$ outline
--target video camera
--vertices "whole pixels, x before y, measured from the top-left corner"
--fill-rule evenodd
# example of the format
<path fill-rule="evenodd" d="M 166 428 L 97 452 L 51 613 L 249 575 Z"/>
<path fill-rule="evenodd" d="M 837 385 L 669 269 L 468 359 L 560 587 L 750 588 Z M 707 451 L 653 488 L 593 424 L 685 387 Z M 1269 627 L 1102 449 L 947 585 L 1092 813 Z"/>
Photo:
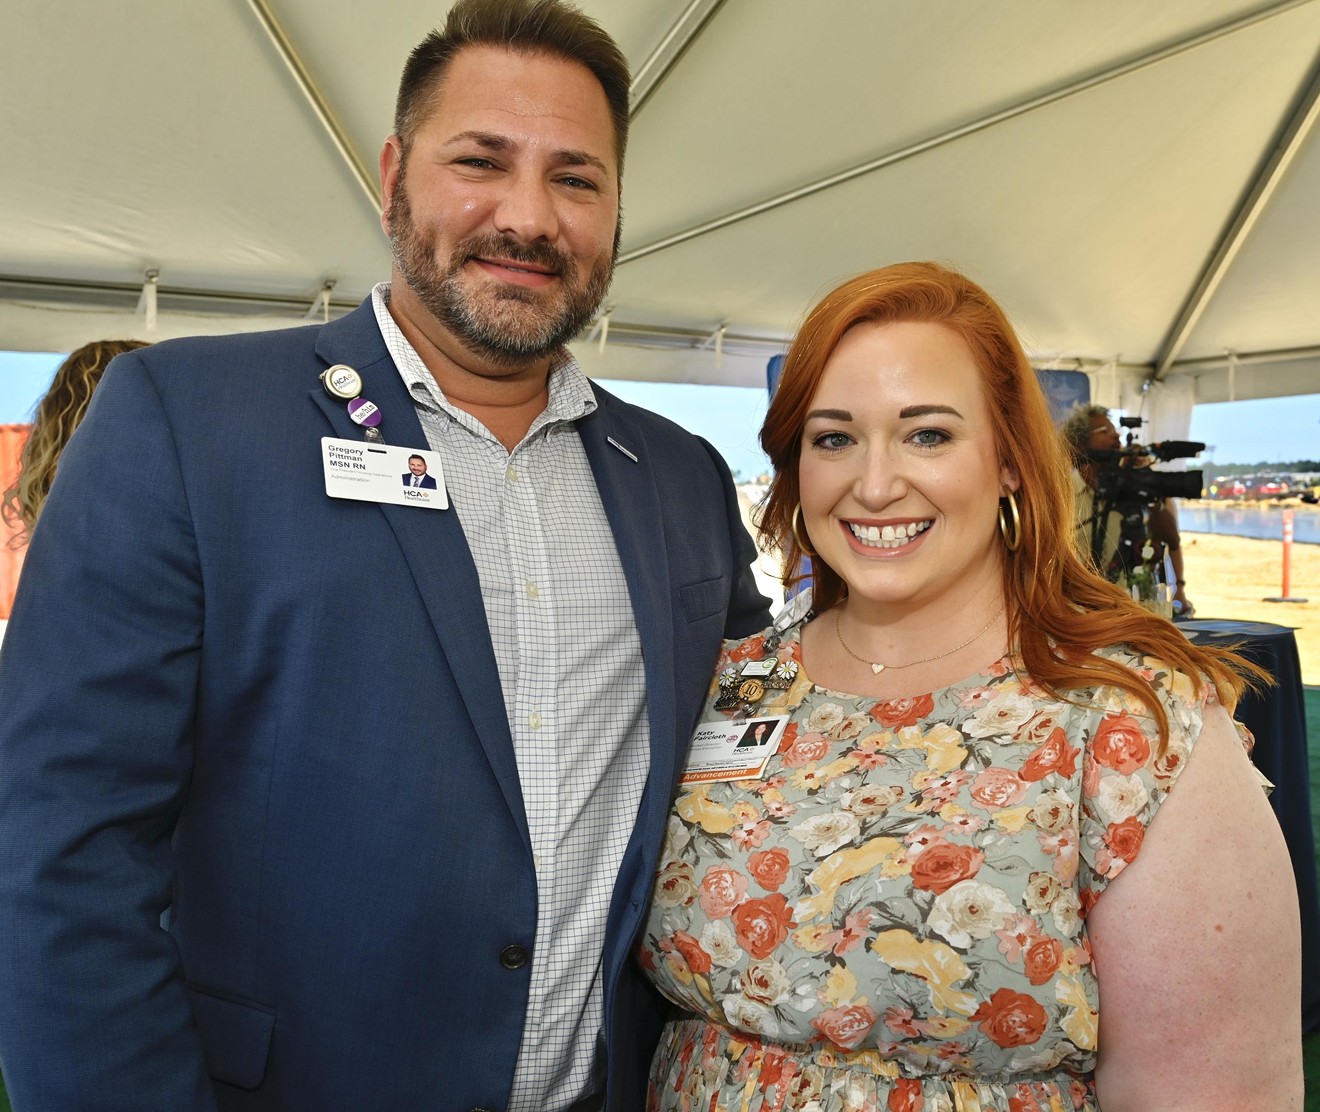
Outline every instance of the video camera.
<path fill-rule="evenodd" d="M 1199 498 L 1203 491 L 1203 471 L 1156 471 L 1150 464 L 1194 457 L 1207 447 L 1204 443 L 1188 441 L 1166 441 L 1149 445 L 1139 444 L 1135 431 L 1145 422 L 1142 417 L 1120 417 L 1119 424 L 1127 431 L 1125 447 L 1117 450 L 1086 450 L 1085 456 L 1094 476 L 1094 515 L 1090 521 L 1092 553 L 1099 567 L 1110 514 L 1117 513 L 1121 519 L 1119 546 L 1115 554 L 1116 564 L 1107 574 L 1130 573 L 1141 560 L 1141 553 L 1146 543 L 1145 510 L 1169 498 Z"/>
<path fill-rule="evenodd" d="M 1206 448 L 1206 443 L 1170 440 L 1148 445 L 1137 443 L 1135 430 L 1145 421 L 1140 417 L 1120 417 L 1119 424 L 1128 431 L 1126 446 L 1117 450 L 1089 450 L 1084 454 L 1096 477 L 1096 501 L 1109 501 L 1112 509 L 1121 509 L 1120 502 L 1135 502 L 1146 505 L 1171 497 L 1200 498 L 1203 492 L 1203 471 L 1155 471 L 1150 464 L 1194 457 Z"/>

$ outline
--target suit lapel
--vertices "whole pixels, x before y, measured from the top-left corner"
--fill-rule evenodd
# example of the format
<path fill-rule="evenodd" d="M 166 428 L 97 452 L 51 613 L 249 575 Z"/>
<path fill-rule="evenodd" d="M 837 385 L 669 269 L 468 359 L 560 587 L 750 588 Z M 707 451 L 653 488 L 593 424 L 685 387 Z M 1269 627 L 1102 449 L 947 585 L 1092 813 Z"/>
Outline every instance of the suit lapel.
<path fill-rule="evenodd" d="M 613 399 L 597 390 L 599 409 L 579 423 L 579 431 L 615 541 L 627 583 L 644 658 L 651 759 L 650 774 L 638 819 L 638 829 L 657 829 L 652 812 L 658 807 L 668 808 L 676 761 L 676 722 L 673 696 L 674 644 L 672 598 L 661 508 L 648 447 L 640 432 Z"/>
<path fill-rule="evenodd" d="M 403 505 L 378 504 L 402 550 L 477 735 L 530 852 L 530 841 L 512 741 L 475 563 L 454 509 L 429 510 Z M 363 395 L 379 407 L 382 415 L 381 429 L 387 445 L 426 449 L 428 444 L 407 389 L 384 344 L 369 299 L 350 315 L 322 328 L 316 350 L 327 366 L 344 362 L 358 371 L 364 381 Z M 329 396 L 317 381 L 309 394 L 328 422 L 327 435 L 360 443 L 364 434 L 349 418 L 345 404 Z"/>

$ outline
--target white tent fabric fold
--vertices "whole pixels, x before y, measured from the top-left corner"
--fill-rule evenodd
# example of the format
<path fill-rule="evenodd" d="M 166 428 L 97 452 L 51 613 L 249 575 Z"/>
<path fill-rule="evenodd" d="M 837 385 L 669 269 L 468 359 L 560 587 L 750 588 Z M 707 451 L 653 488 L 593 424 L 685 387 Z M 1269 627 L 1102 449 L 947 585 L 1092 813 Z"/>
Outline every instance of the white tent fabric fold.
<path fill-rule="evenodd" d="M 1004 302 L 1039 364 L 1086 369 L 1098 400 L 1116 405 L 1158 398 L 1169 414 L 1192 403 L 1320 391 L 1320 0 L 1113 0 L 1105 4 L 1034 0 L 579 0 L 621 42 L 639 78 L 625 181 L 625 234 L 606 340 L 576 345 L 589 372 L 604 377 L 756 385 L 813 298 L 848 275 L 898 259 L 936 258 L 968 271 Z M 383 10 L 340 0 L 212 0 L 195 4 L 54 0 L 7 11 L 0 41 L 0 349 L 64 350 L 98 335 L 159 336 L 285 326 L 344 312 L 388 274 L 389 254 L 370 192 L 378 149 L 390 126 L 395 80 L 408 51 L 444 14 L 434 4 L 399 0 Z M 148 331 L 141 287 L 156 270 L 156 326 Z"/>

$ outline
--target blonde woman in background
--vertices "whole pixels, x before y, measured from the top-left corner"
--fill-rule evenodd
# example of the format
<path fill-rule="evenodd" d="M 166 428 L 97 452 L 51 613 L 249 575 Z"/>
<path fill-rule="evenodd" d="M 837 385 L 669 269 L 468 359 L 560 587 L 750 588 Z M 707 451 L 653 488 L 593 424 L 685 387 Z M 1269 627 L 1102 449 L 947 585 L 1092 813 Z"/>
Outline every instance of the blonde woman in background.
<path fill-rule="evenodd" d="M 89 401 L 107 366 L 118 355 L 148 345 L 138 340 L 102 340 L 89 343 L 72 352 L 57 370 L 50 387 L 38 405 L 34 421 L 22 453 L 20 471 L 14 485 L 6 490 L 0 510 L 6 523 L 21 524 L 23 531 L 15 537 L 18 544 L 26 544 L 35 526 L 55 477 L 61 453 L 85 415 Z"/>

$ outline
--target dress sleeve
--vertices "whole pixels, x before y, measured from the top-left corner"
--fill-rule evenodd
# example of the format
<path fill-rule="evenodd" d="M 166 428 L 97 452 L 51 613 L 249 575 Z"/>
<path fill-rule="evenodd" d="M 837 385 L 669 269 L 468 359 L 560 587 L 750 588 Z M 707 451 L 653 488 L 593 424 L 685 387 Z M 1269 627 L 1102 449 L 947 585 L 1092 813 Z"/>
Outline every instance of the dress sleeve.
<path fill-rule="evenodd" d="M 1084 736 L 1079 835 L 1079 888 L 1082 913 L 1086 915 L 1113 878 L 1138 856 L 1149 824 L 1181 774 L 1201 732 L 1204 711 L 1215 696 L 1209 681 L 1173 671 L 1154 660 L 1130 660 L 1126 662 L 1153 686 L 1170 724 L 1168 742 L 1160 746 L 1158 725 L 1143 703 L 1127 692 L 1112 687 L 1100 690 Z"/>

